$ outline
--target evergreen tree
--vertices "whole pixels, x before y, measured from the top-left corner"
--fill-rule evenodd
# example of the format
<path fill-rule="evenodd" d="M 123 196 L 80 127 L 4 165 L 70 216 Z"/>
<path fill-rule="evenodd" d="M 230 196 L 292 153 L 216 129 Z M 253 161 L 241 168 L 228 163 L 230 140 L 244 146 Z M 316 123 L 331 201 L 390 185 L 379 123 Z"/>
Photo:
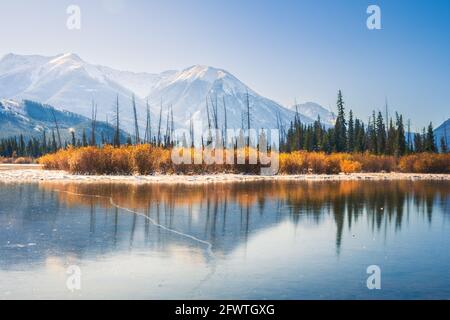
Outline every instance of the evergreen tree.
<path fill-rule="evenodd" d="M 335 125 L 334 133 L 335 135 L 335 150 L 338 152 L 345 152 L 347 145 L 347 135 L 345 115 L 344 104 L 343 98 L 341 90 L 339 90 L 338 93 L 337 105 L 338 113 Z"/>
<path fill-rule="evenodd" d="M 396 135 L 397 135 L 395 127 L 394 127 L 392 119 L 390 119 L 388 131 L 387 136 L 386 146 L 386 150 L 385 154 L 392 155 L 394 154 L 395 150 L 396 139 Z"/>
<path fill-rule="evenodd" d="M 17 151 L 18 156 L 24 156 L 26 151 L 26 148 L 24 138 L 22 134 L 20 134 L 19 140 L 19 144 L 18 153 Z"/>
<path fill-rule="evenodd" d="M 365 130 L 364 125 L 359 119 L 355 119 L 355 140 L 354 151 L 357 152 L 362 152 L 366 150 L 365 139 Z"/>
<path fill-rule="evenodd" d="M 405 154 L 406 150 L 406 144 L 405 133 L 402 115 L 398 115 L 398 113 L 396 113 L 396 119 L 397 117 L 396 126 L 397 126 L 396 131 L 396 141 L 394 149 L 394 154 L 397 156 L 402 156 Z"/>
<path fill-rule="evenodd" d="M 353 113 L 351 109 L 349 112 L 348 132 L 348 144 L 347 149 L 350 153 L 351 152 L 355 151 L 355 130 L 354 126 Z"/>
<path fill-rule="evenodd" d="M 430 152 L 436 152 L 437 150 L 437 149 L 434 136 L 433 127 L 432 123 L 430 123 L 427 130 L 425 141 L 425 151 Z"/>
<path fill-rule="evenodd" d="M 381 112 L 379 112 L 377 118 L 376 123 L 376 127 L 377 147 L 377 154 L 384 154 L 386 150 L 386 131 Z"/>
<path fill-rule="evenodd" d="M 48 152 L 47 143 L 46 132 L 44 128 L 43 133 L 42 142 L 41 153 L 44 154 Z"/>
<path fill-rule="evenodd" d="M 57 144 L 54 130 L 52 130 L 52 135 L 51 148 L 52 152 L 58 151 L 56 150 L 58 149 Z"/>
<path fill-rule="evenodd" d="M 375 113 L 374 111 L 371 120 L 369 117 L 368 129 L 368 133 L 367 131 L 368 137 L 367 136 L 368 143 L 368 151 L 369 151 L 374 154 L 377 153 L 377 144 L 376 125 L 376 120 Z"/>
<path fill-rule="evenodd" d="M 86 130 L 84 129 L 83 128 L 82 135 L 82 146 L 84 147 L 88 146 L 87 138 L 86 134 Z"/>

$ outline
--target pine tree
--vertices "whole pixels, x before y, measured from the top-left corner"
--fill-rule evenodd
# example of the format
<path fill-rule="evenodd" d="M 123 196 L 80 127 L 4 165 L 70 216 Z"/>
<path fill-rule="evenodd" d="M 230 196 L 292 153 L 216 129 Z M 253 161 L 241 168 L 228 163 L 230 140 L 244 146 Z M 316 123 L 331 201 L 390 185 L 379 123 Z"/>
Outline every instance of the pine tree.
<path fill-rule="evenodd" d="M 24 156 L 25 154 L 26 148 L 24 138 L 22 134 L 20 134 L 19 141 L 18 157 L 19 156 Z"/>
<path fill-rule="evenodd" d="M 85 147 L 88 145 L 86 133 L 86 131 L 87 130 L 83 129 L 82 134 L 82 146 Z"/>
<path fill-rule="evenodd" d="M 354 126 L 353 113 L 351 109 L 349 112 L 348 132 L 348 144 L 347 149 L 350 153 L 351 152 L 355 151 L 355 133 Z"/>
<path fill-rule="evenodd" d="M 389 124 L 388 132 L 387 137 L 386 146 L 386 150 L 385 154 L 392 155 L 394 154 L 395 150 L 396 141 L 396 137 L 397 135 L 396 130 L 393 124 L 392 118 L 391 117 Z"/>
<path fill-rule="evenodd" d="M 367 130 L 368 138 L 367 136 L 368 144 L 368 150 L 373 154 L 377 153 L 377 144 L 376 125 L 376 121 L 375 112 L 373 112 L 372 118 L 369 118 L 368 128 Z"/>
<path fill-rule="evenodd" d="M 72 143 L 71 143 L 74 148 L 76 145 L 75 132 L 73 129 L 71 130 L 70 131 L 72 139 Z"/>
<path fill-rule="evenodd" d="M 363 152 L 365 149 L 365 143 L 364 145 L 365 137 L 364 126 L 363 124 L 359 119 L 355 119 L 354 132 L 355 130 L 355 136 L 354 151 L 357 152 Z"/>
<path fill-rule="evenodd" d="M 436 152 L 437 150 L 437 149 L 434 136 L 433 127 L 432 123 L 430 123 L 427 130 L 425 141 L 425 151 L 430 152 Z"/>
<path fill-rule="evenodd" d="M 335 148 L 337 152 L 342 152 L 346 151 L 347 141 L 346 123 L 345 116 L 344 103 L 342 93 L 339 89 L 338 94 L 337 105 L 338 113 L 335 125 L 335 131 L 334 129 L 335 139 Z"/>
<path fill-rule="evenodd" d="M 397 117 L 396 126 L 397 126 L 396 131 L 396 138 L 395 149 L 394 153 L 397 157 L 405 155 L 406 149 L 405 131 L 404 128 L 403 119 L 402 115 L 398 115 L 398 113 L 396 113 L 396 119 Z"/>
<path fill-rule="evenodd" d="M 377 147 L 377 154 L 384 154 L 386 150 L 386 133 L 385 126 L 383 120 L 383 118 L 381 112 L 379 112 L 377 117 L 376 124 Z"/>
<path fill-rule="evenodd" d="M 55 136 L 54 130 L 52 130 L 52 143 L 51 141 L 52 151 L 55 152 L 56 152 L 58 148 Z"/>
<path fill-rule="evenodd" d="M 43 154 L 48 152 L 47 143 L 46 132 L 44 128 L 43 133 L 42 142 L 41 153 Z"/>

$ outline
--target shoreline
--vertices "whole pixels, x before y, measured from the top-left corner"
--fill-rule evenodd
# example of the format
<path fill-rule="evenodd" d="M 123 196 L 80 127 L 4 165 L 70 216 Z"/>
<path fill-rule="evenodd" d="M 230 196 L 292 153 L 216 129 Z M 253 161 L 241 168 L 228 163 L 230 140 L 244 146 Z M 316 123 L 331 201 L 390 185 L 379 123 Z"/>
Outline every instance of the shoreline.
<path fill-rule="evenodd" d="M 328 175 L 322 174 L 290 175 L 262 176 L 256 175 L 233 174 L 195 175 L 179 175 L 125 176 L 101 175 L 97 176 L 81 175 L 74 175 L 63 171 L 49 170 L 45 170 L 37 168 L 21 167 L 17 165 L 6 168 L 0 165 L 0 183 L 6 184 L 19 183 L 44 183 L 48 182 L 57 183 L 111 183 L 134 184 L 195 184 L 218 183 L 248 182 L 263 181 L 382 181 L 405 180 L 414 181 L 421 180 L 450 181 L 450 174 L 427 174 L 405 173 L 360 173 Z"/>

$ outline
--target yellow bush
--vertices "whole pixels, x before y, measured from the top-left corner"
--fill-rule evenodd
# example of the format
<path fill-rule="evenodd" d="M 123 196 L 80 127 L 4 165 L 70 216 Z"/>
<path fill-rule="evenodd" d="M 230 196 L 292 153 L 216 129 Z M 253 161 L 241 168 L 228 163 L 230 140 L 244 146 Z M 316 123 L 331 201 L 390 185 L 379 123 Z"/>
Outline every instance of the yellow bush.
<path fill-rule="evenodd" d="M 150 145 L 139 145 L 137 146 L 125 146 L 117 148 L 111 146 L 97 147 L 69 148 L 41 157 L 38 161 L 45 169 L 58 170 L 64 170 L 80 174 L 123 174 L 127 175 L 136 173 L 146 175 L 158 173 L 167 174 L 177 173 L 188 174 L 242 173 L 259 174 L 261 167 L 260 162 L 252 165 L 248 164 L 250 153 L 256 150 L 245 148 L 244 153 L 246 164 L 204 164 L 176 164 L 172 162 L 171 155 L 172 150 Z M 418 173 L 450 173 L 450 154 L 432 154 L 428 153 L 408 155 L 398 159 L 392 156 L 379 156 L 366 153 L 362 154 L 335 153 L 327 154 L 321 152 L 294 151 L 296 152 L 279 154 L 279 174 L 331 174 L 361 172 L 379 172 L 384 171 L 389 172 L 399 170 L 403 172 Z M 184 149 L 183 152 L 190 152 L 193 160 L 194 151 L 202 154 L 202 150 Z M 233 154 L 234 161 L 236 161 L 238 152 L 234 149 Z"/>
<path fill-rule="evenodd" d="M 450 173 L 450 154 L 442 154 L 423 153 L 419 154 L 414 154 L 402 157 L 399 162 L 399 167 L 400 171 L 410 173 Z"/>
<path fill-rule="evenodd" d="M 353 154 L 353 160 L 360 163 L 362 167 L 362 171 L 367 172 L 383 172 L 381 171 L 389 172 L 396 171 L 397 167 L 397 160 L 394 156 L 390 156 L 374 155 L 367 153 L 362 154 Z"/>
<path fill-rule="evenodd" d="M 38 159 L 38 163 L 43 165 L 44 169 L 55 170 L 67 170 L 67 172 L 70 168 L 69 163 L 69 159 L 72 154 L 74 150 L 75 149 L 69 148 L 66 150 L 61 150 L 53 154 L 48 154 Z"/>
<path fill-rule="evenodd" d="M 108 168 L 109 173 L 118 174 L 123 174 L 128 175 L 133 173 L 134 169 L 132 161 L 132 157 L 131 153 L 132 151 L 131 147 L 126 147 L 114 148 L 111 146 L 107 146 L 108 150 L 107 151 L 110 155 L 110 163 L 108 164 Z"/>
<path fill-rule="evenodd" d="M 74 149 L 71 154 L 68 161 L 69 165 L 69 171 L 73 173 L 84 174 L 104 174 L 106 170 L 104 153 L 101 149 L 94 147 L 85 147 L 78 149 Z"/>
<path fill-rule="evenodd" d="M 362 166 L 360 162 L 344 159 L 340 161 L 340 168 L 341 172 L 346 173 L 353 173 L 360 172 L 362 168 Z"/>

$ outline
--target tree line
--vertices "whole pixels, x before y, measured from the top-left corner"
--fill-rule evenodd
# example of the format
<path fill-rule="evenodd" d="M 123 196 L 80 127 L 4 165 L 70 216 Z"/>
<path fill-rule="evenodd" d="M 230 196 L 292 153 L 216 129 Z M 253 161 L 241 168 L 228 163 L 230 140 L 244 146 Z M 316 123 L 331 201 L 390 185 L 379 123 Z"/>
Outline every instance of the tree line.
<path fill-rule="evenodd" d="M 439 150 L 436 143 L 431 123 L 419 133 L 411 133 L 409 120 L 406 126 L 402 115 L 395 112 L 395 117 L 389 117 L 386 109 L 385 118 L 381 111 L 374 111 L 366 124 L 360 119 L 356 118 L 351 109 L 346 118 L 343 95 L 339 89 L 337 101 L 337 116 L 334 126 L 328 127 L 322 123 L 320 117 L 311 124 L 302 124 L 298 108 L 294 118 L 286 128 L 278 118 L 278 128 L 280 132 L 279 149 L 283 152 L 289 152 L 301 150 L 311 151 L 319 151 L 327 153 L 338 152 L 361 153 L 367 152 L 378 155 L 393 155 L 398 157 L 412 153 L 429 152 L 433 153 Z M 76 147 L 105 145 L 109 144 L 117 147 L 121 147 L 120 111 L 119 99 L 117 96 L 113 121 L 114 134 L 110 137 L 101 132 L 101 141 L 97 141 L 96 136 L 97 124 L 97 106 L 93 102 L 89 137 L 84 128 L 80 139 L 76 139 L 74 130 L 70 131 L 70 140 L 62 141 L 57 120 L 53 112 L 54 126 L 49 135 L 44 129 L 40 138 L 36 137 L 27 138 L 22 135 L 0 139 L 0 157 L 31 157 L 36 158 L 49 153 L 72 146 Z M 146 109 L 146 124 L 144 138 L 140 138 L 135 98 L 133 96 L 132 101 L 135 132 L 133 137 L 128 135 L 125 144 L 129 145 L 144 143 L 169 148 L 177 143 L 174 133 L 173 107 L 167 109 L 165 130 L 163 130 L 163 104 L 161 103 L 156 133 L 152 134 L 150 109 L 148 103 Z M 227 129 L 227 112 L 224 98 L 223 102 L 224 124 L 220 127 L 218 119 L 218 99 L 206 98 L 206 110 L 209 135 L 205 138 L 201 136 L 202 146 L 212 142 L 212 131 L 223 131 L 223 138 Z M 246 98 L 246 111 L 242 115 L 242 129 L 240 139 L 245 139 L 245 145 L 251 145 L 250 136 L 244 138 L 243 133 L 244 129 L 251 130 L 251 119 L 250 98 L 247 91 Z M 444 134 L 439 143 L 441 152 L 446 153 L 450 151 Z M 191 144 L 194 140 L 193 125 L 191 120 L 189 131 Z M 257 139 L 265 139 L 264 132 Z"/>
<path fill-rule="evenodd" d="M 337 117 L 333 127 L 327 128 L 321 122 L 320 117 L 312 124 L 303 124 L 297 109 L 295 118 L 286 129 L 281 126 L 280 130 L 282 131 L 280 147 L 281 151 L 288 152 L 300 150 L 313 151 L 322 151 L 327 153 L 338 152 L 360 153 L 367 152 L 378 155 L 393 155 L 398 157 L 412 153 L 429 152 L 434 153 L 439 151 L 435 140 L 432 122 L 419 133 L 411 133 L 409 120 L 405 130 L 405 123 L 402 115 L 396 112 L 394 117 L 388 117 L 387 106 L 385 118 L 381 111 L 373 112 L 366 125 L 362 120 L 354 117 L 352 110 L 349 111 L 348 118 L 346 117 L 342 92 L 339 89 L 337 101 Z M 447 139 L 443 136 L 440 140 L 440 148 L 443 153 L 448 153 Z"/>

